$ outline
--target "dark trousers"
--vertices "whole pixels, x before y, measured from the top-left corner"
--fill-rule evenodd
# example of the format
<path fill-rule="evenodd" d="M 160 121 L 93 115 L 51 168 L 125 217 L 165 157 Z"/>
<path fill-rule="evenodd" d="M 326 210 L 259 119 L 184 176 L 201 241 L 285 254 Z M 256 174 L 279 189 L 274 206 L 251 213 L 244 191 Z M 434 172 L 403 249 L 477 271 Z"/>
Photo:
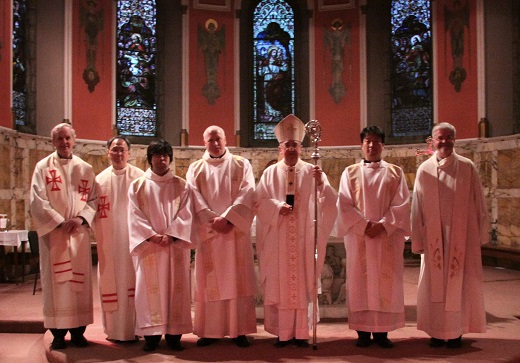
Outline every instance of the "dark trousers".
<path fill-rule="evenodd" d="M 370 340 L 371 334 L 373 335 L 374 339 L 374 340 L 378 341 L 387 338 L 387 332 L 374 332 L 374 333 L 362 331 L 357 331 L 358 335 L 359 338 L 365 340 Z"/>
<path fill-rule="evenodd" d="M 62 338 L 64 338 L 68 331 L 70 331 L 72 337 L 73 336 L 82 336 L 86 330 L 86 326 L 81 326 L 79 327 L 67 329 L 61 329 L 53 328 L 49 329 L 53 335 L 53 337 Z"/>

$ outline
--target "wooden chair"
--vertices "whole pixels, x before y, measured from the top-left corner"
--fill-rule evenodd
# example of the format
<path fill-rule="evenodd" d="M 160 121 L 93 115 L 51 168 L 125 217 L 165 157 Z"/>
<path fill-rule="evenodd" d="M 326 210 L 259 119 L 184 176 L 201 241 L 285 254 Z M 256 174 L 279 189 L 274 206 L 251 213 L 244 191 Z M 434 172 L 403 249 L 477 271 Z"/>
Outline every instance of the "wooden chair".
<path fill-rule="evenodd" d="M 37 271 L 35 277 L 33 289 L 33 295 L 35 295 L 36 288 L 37 282 L 39 275 L 40 270 L 39 261 L 39 248 L 38 235 L 36 231 L 28 231 L 28 240 L 30 248 L 31 253 L 31 257 L 32 256 L 36 257 L 37 261 Z"/>

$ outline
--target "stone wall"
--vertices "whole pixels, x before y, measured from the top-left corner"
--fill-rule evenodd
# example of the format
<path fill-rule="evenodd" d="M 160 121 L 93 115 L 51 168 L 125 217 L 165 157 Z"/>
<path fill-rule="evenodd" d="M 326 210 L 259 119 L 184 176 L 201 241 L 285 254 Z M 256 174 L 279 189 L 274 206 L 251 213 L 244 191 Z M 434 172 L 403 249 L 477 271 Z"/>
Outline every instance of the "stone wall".
<path fill-rule="evenodd" d="M 507 137 L 457 140 L 457 152 L 473 160 L 480 173 L 488 203 L 491 224 L 490 243 L 497 246 L 520 249 L 520 134 Z M 10 229 L 31 229 L 31 222 L 28 209 L 30 185 L 34 165 L 54 150 L 49 138 L 20 133 L 6 128 L 0 128 L 0 149 L 2 161 L 0 165 L 0 213 L 8 214 L 11 221 Z M 346 166 L 356 162 L 361 157 L 360 146 L 320 147 L 320 162 L 332 185 L 337 189 L 342 172 Z M 428 149 L 426 143 L 413 145 L 387 146 L 383 154 L 386 161 L 402 166 L 405 173 L 410 190 L 412 190 L 417 167 L 429 156 L 425 155 L 417 156 L 415 151 Z M 108 166 L 105 147 L 103 142 L 78 139 L 74 153 L 93 165 L 96 174 Z M 251 161 L 257 182 L 265 167 L 278 159 L 278 150 L 271 148 L 231 148 L 232 152 L 246 157 Z M 190 163 L 202 156 L 204 148 L 200 147 L 175 147 L 172 166 L 177 174 L 184 177 Z M 148 166 L 146 160 L 146 145 L 133 145 L 131 149 L 131 163 L 144 169 Z M 303 158 L 311 163 L 312 147 L 304 149 Z"/>

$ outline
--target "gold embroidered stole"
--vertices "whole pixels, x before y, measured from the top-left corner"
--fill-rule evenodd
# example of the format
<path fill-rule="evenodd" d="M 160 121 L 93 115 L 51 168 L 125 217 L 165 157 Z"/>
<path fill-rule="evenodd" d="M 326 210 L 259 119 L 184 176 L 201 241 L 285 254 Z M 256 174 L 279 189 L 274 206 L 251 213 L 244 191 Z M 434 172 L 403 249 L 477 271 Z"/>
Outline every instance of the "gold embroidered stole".
<path fill-rule="evenodd" d="M 285 239 L 287 255 L 287 280 L 288 284 L 287 288 L 289 292 L 288 295 L 289 299 L 288 306 L 289 309 L 297 309 L 300 307 L 299 300 L 299 271 L 300 253 L 299 243 L 300 239 L 299 216 L 299 208 L 296 204 L 300 202 L 297 175 L 300 171 L 296 169 L 296 166 L 286 166 L 286 195 L 294 195 L 295 209 L 285 217 Z"/>
<path fill-rule="evenodd" d="M 380 267 L 379 284 L 379 310 L 388 312 L 391 308 L 391 299 L 394 287 L 393 271 L 395 270 L 395 262 L 393 258 L 382 258 Z M 364 197 L 363 178 L 362 171 L 363 167 L 358 163 L 347 168 L 349 179 L 350 189 L 357 207 L 363 215 L 365 214 L 364 207 Z M 382 200 L 378 200 L 385 207 L 389 207 L 391 202 L 399 187 L 400 183 L 400 174 L 398 168 L 394 165 L 386 163 L 385 174 L 382 180 L 385 186 L 385 192 L 382 196 Z M 358 282 L 363 284 L 363 290 L 368 294 L 367 258 L 366 245 L 364 236 L 357 235 L 358 256 L 360 256 L 360 266 L 363 272 L 364 280 Z M 380 235 L 381 251 L 388 251 L 392 249 L 392 241 L 385 231 Z"/>

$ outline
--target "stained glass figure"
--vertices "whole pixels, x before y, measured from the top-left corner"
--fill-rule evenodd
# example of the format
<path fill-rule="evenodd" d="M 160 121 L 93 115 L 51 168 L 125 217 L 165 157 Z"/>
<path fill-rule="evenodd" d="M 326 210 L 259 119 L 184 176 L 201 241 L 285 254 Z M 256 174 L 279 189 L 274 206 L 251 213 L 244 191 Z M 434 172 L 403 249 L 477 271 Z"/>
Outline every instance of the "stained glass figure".
<path fill-rule="evenodd" d="M 295 87 L 294 78 L 294 13 L 292 8 L 286 1 L 272 0 L 262 0 L 255 9 L 253 18 L 254 50 L 254 140 L 265 140 L 276 139 L 273 130 L 276 125 L 287 115 L 294 112 Z"/>
<path fill-rule="evenodd" d="M 156 37 L 156 4 L 154 0 L 118 0 L 117 17 L 117 91 L 116 95 L 117 109 L 117 127 L 119 134 L 138 136 L 155 136 L 157 129 L 156 67 L 157 42 Z"/>
<path fill-rule="evenodd" d="M 391 9 L 392 33 L 392 101 L 391 106 L 392 132 L 393 136 L 407 136 L 426 135 L 430 133 L 433 121 L 432 90 L 432 78 L 431 55 L 432 50 L 431 29 L 431 5 L 429 0 L 393 0 Z"/>
<path fill-rule="evenodd" d="M 14 121 L 16 126 L 23 126 L 27 125 L 27 91 L 26 84 L 27 70 L 26 47 L 27 41 L 26 37 L 27 27 L 27 5 L 25 0 L 17 0 L 13 2 L 13 25 L 12 42 L 13 58 L 12 62 L 13 66 L 12 106 L 14 113 Z"/>

